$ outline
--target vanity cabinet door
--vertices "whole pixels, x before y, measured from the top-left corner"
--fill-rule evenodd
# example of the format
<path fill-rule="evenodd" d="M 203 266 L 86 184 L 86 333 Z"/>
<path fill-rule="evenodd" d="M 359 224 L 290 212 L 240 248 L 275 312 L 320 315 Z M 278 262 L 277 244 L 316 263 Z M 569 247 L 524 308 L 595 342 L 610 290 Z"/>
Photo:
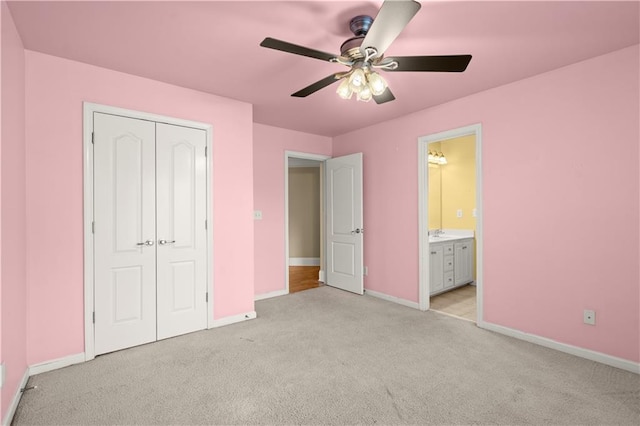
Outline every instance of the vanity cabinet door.
<path fill-rule="evenodd" d="M 473 281 L 473 252 L 474 248 L 473 244 L 473 240 L 466 240 L 461 242 L 455 243 L 454 247 L 455 267 L 454 272 L 455 282 L 455 286 L 469 283 Z"/>
<path fill-rule="evenodd" d="M 444 266 L 443 245 L 430 245 L 430 259 L 429 263 L 430 273 L 430 293 L 434 293 L 443 290 L 444 286 Z"/>

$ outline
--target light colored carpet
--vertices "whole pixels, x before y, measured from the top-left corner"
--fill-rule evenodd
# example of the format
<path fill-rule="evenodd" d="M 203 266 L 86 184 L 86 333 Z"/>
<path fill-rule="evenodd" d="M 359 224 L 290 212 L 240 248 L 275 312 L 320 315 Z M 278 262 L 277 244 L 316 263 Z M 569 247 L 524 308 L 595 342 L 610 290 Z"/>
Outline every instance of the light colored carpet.
<path fill-rule="evenodd" d="M 325 286 L 312 290 L 257 302 L 258 319 L 225 327 L 191 334 L 102 356 L 90 362 L 31 377 L 29 384 L 39 388 L 25 393 L 14 417 L 14 425 L 37 424 L 438 424 L 638 424 L 640 420 L 640 381 L 638 375 L 479 329 L 474 324 L 432 312 L 422 312 L 366 296 L 357 296 Z"/>

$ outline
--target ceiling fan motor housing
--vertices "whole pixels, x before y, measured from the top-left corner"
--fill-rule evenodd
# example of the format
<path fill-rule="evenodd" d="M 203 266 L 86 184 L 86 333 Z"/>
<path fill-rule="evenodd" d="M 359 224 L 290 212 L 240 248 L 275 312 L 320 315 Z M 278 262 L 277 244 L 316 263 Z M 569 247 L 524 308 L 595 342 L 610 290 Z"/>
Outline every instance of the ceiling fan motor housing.
<path fill-rule="evenodd" d="M 363 56 L 360 50 L 363 41 L 373 22 L 373 17 L 366 15 L 359 15 L 351 19 L 349 27 L 352 32 L 354 33 L 355 37 L 350 38 L 341 45 L 341 56 L 354 60 L 362 59 Z"/>

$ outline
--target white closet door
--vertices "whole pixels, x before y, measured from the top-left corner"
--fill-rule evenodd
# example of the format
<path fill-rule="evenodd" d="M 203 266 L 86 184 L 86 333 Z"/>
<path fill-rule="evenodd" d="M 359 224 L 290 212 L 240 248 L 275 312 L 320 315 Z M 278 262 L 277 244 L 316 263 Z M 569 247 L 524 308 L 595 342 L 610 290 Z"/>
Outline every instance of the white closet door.
<path fill-rule="evenodd" d="M 95 275 L 94 280 L 95 302 L 95 353 L 99 354 L 146 343 L 156 340 L 156 285 L 155 204 L 155 123 L 146 121 L 99 113 L 94 113 L 94 235 Z"/>
<path fill-rule="evenodd" d="M 206 328 L 207 324 L 207 253 L 205 220 L 206 222 L 206 131 L 167 124 L 158 123 L 156 143 L 157 245 L 157 323 L 158 340 Z"/>

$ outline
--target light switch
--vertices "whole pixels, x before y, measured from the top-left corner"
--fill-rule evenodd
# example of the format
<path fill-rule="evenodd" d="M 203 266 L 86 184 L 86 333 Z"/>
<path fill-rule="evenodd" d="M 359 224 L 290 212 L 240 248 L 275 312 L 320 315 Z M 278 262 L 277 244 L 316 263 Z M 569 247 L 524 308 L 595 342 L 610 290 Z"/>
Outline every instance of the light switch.
<path fill-rule="evenodd" d="M 458 209 L 456 213 L 456 214 L 458 218 L 462 218 L 463 216 L 463 211 L 462 209 Z"/>
<path fill-rule="evenodd" d="M 254 210 L 254 220 L 262 220 L 263 216 L 262 211 L 260 210 Z"/>
<path fill-rule="evenodd" d="M 477 217 L 477 210 L 475 207 L 472 211 L 472 217 Z"/>

